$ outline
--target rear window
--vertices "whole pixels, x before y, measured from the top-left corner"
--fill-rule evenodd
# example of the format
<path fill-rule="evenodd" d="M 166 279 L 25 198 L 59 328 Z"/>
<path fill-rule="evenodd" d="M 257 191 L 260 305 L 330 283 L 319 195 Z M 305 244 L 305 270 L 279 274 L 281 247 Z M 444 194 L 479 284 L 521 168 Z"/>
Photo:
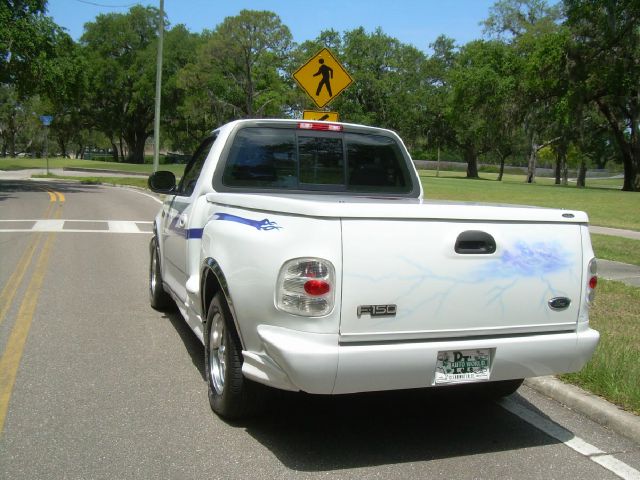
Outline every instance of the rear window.
<path fill-rule="evenodd" d="M 260 127 L 249 127 L 238 131 L 228 154 L 222 180 L 223 186 L 256 189 L 294 190 L 311 190 L 364 193 L 409 193 L 412 189 L 412 184 L 402 152 L 394 139 L 382 135 L 349 133 L 296 131 L 298 130 Z"/>

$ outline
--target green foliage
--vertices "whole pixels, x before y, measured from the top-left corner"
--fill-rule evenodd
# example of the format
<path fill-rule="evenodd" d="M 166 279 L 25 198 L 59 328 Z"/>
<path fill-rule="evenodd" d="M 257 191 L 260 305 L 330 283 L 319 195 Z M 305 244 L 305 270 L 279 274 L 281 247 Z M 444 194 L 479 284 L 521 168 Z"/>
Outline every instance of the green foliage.
<path fill-rule="evenodd" d="M 204 132 L 226 121 L 239 118 L 282 116 L 287 95 L 287 86 L 283 78 L 283 74 L 292 43 L 290 31 L 273 12 L 242 10 L 238 16 L 226 18 L 214 31 L 204 33 L 202 43 L 198 48 L 194 61 L 186 65 L 179 73 L 178 85 L 185 93 L 185 102 L 180 112 L 189 119 L 192 127 Z"/>
<path fill-rule="evenodd" d="M 571 60 L 570 76 L 578 98 L 598 111 L 604 120 L 624 166 L 625 174 L 624 190 L 640 192 L 640 27 L 640 4 L 635 0 L 619 0 L 614 2 L 606 0 L 565 0 L 568 26 L 574 35 L 574 40 L 568 53 Z"/>
<path fill-rule="evenodd" d="M 578 168 L 581 186 L 587 166 L 624 165 L 624 190 L 640 190 L 640 8 L 636 0 L 564 0 L 550 5 L 547 0 L 497 0 L 484 23 L 487 38 L 459 46 L 443 35 L 437 38 L 427 54 L 386 34 L 380 27 L 369 33 L 362 28 L 341 32 L 327 28 L 315 39 L 295 46 L 289 29 L 274 12 L 244 10 L 206 31 L 194 34 L 181 25 L 166 29 L 163 68 L 161 135 L 166 150 L 190 153 L 208 131 L 229 120 L 250 117 L 297 117 L 313 104 L 296 85 L 291 74 L 322 47 L 330 48 L 356 81 L 329 105 L 346 121 L 382 126 L 398 131 L 412 151 L 435 156 L 439 150 L 466 162 L 468 177 L 478 177 L 478 159 L 498 164 L 501 176 L 507 162 L 529 166 L 528 181 L 533 182 L 539 154 L 545 166 L 555 165 L 556 182 L 568 183 L 568 168 Z M 21 133 L 30 131 L 24 110 L 31 98 L 38 94 L 38 114 L 55 114 L 49 135 L 59 152 L 81 151 L 96 141 L 90 138 L 99 130 L 116 159 L 143 162 L 145 142 L 153 130 L 158 9 L 136 5 L 123 14 L 100 15 L 87 26 L 78 46 L 44 14 L 46 1 L 25 1 L 0 4 L 0 96 L 8 99 L 0 110 L 0 134 L 6 153 L 24 149 Z M 27 141 L 31 149 L 41 142 L 37 135 Z"/>
<path fill-rule="evenodd" d="M 92 125 L 103 132 L 115 146 L 116 139 L 124 138 L 129 148 L 129 161 L 142 163 L 145 142 L 151 131 L 154 115 L 155 75 L 155 67 L 156 33 L 158 31 L 159 13 L 157 9 L 150 7 L 133 6 L 127 14 L 101 14 L 92 22 L 85 25 L 85 32 L 81 38 L 81 42 L 88 66 L 89 87 L 88 92 L 88 107 L 92 109 Z"/>
<path fill-rule="evenodd" d="M 598 285 L 595 303 L 590 312 L 590 325 L 600 332 L 600 342 L 592 358 L 580 372 L 564 375 L 562 379 L 583 387 L 596 394 L 604 397 L 608 400 L 636 413 L 640 414 L 640 351 L 640 329 L 637 322 L 640 317 L 640 289 L 612 281 L 600 280 Z"/>
<path fill-rule="evenodd" d="M 636 240 L 606 235 L 600 235 L 592 234 L 591 238 L 594 250 L 597 258 L 621 262 L 640 266 L 640 240 Z"/>

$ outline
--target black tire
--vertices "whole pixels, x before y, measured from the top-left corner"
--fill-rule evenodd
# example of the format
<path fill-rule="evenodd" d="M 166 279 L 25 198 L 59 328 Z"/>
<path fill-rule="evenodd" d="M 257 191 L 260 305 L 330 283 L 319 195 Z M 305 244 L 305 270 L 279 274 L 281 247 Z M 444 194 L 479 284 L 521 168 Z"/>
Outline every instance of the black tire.
<path fill-rule="evenodd" d="M 213 411 L 223 418 L 230 420 L 239 419 L 257 413 L 260 408 L 259 400 L 263 390 L 262 386 L 245 378 L 242 373 L 242 352 L 240 340 L 236 332 L 230 312 L 223 295 L 219 293 L 214 296 L 207 313 L 207 320 L 204 327 L 205 353 L 205 374 L 208 387 L 208 394 L 210 405 Z"/>
<path fill-rule="evenodd" d="M 168 293 L 164 290 L 160 265 L 159 251 L 155 235 L 150 242 L 150 255 L 149 278 L 149 293 L 150 305 L 155 309 L 161 311 L 166 311 L 171 310 L 175 307 L 173 301 Z"/>

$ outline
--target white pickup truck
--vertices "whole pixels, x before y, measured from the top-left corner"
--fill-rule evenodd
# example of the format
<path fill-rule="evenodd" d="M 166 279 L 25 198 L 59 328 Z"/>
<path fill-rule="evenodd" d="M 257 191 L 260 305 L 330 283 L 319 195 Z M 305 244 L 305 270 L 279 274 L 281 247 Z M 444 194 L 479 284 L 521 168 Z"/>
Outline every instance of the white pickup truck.
<path fill-rule="evenodd" d="M 524 378 L 579 370 L 592 355 L 600 335 L 589 327 L 589 308 L 597 281 L 587 215 L 580 211 L 426 201 L 416 169 L 400 138 L 391 131 L 351 124 L 286 120 L 242 120 L 223 125 L 204 141 L 186 167 L 179 184 L 171 172 L 157 172 L 148 179 L 151 189 L 167 196 L 155 222 L 150 248 L 150 304 L 159 310 L 175 305 L 203 344 L 211 407 L 222 416 L 233 419 L 252 411 L 269 387 L 320 394 L 335 394 L 477 383 L 480 392 L 505 395 L 516 391 Z"/>

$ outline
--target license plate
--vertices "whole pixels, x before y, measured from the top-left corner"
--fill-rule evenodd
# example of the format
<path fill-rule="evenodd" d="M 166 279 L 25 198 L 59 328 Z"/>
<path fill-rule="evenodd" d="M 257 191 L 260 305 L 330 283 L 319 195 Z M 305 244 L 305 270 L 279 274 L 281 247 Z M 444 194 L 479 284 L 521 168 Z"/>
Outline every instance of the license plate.
<path fill-rule="evenodd" d="M 464 383 L 488 380 L 490 375 L 490 349 L 477 349 L 473 350 L 445 351 L 438 352 L 435 376 L 435 384 L 447 384 Z"/>

